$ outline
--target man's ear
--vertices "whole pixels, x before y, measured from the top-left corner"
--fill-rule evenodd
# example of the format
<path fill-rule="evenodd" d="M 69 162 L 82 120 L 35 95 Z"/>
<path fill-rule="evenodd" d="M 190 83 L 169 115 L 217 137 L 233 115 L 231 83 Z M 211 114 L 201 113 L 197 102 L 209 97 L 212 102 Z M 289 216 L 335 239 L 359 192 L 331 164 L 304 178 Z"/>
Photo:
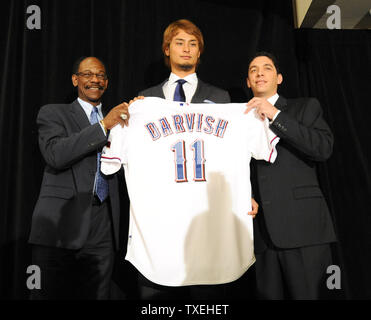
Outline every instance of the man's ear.
<path fill-rule="evenodd" d="M 246 80 L 248 88 L 251 88 L 250 82 L 248 78 L 246 78 Z"/>
<path fill-rule="evenodd" d="M 72 82 L 74 87 L 77 87 L 78 85 L 78 78 L 74 73 L 72 76 Z"/>
<path fill-rule="evenodd" d="M 170 51 L 169 46 L 165 48 L 165 52 L 166 56 L 169 56 L 170 55 Z"/>
<path fill-rule="evenodd" d="M 279 73 L 277 79 L 277 84 L 281 84 L 283 81 L 283 77 L 281 73 Z"/>

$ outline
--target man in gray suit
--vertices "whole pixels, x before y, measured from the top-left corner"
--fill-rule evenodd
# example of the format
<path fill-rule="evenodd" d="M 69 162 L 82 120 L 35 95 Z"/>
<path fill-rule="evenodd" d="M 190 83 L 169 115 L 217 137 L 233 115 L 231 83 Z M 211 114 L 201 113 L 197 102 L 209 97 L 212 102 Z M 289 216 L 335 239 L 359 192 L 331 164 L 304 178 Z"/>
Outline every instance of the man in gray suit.
<path fill-rule="evenodd" d="M 169 25 L 164 32 L 162 48 L 164 54 L 165 64 L 170 68 L 171 72 L 169 78 L 160 84 L 142 91 L 137 95 L 142 96 L 151 96 L 158 97 L 170 100 L 198 103 L 208 102 L 211 103 L 230 103 L 230 97 L 228 92 L 206 83 L 197 78 L 196 69 L 200 61 L 200 57 L 204 49 L 204 42 L 202 34 L 198 27 L 190 21 L 185 19 L 181 19 L 174 22 Z"/>
<path fill-rule="evenodd" d="M 218 88 L 204 82 L 197 77 L 196 69 L 200 61 L 200 57 L 204 49 L 204 42 L 202 34 L 198 27 L 188 20 L 182 19 L 174 22 L 169 25 L 164 32 L 162 48 L 164 56 L 165 64 L 170 68 L 171 72 L 170 77 L 160 84 L 142 91 L 137 95 L 146 97 L 150 96 L 163 98 L 169 100 L 190 102 L 191 103 L 230 103 L 230 97 L 227 91 Z M 246 280 L 247 276 L 230 283 L 218 285 L 198 285 L 175 287 L 169 287 L 156 284 L 150 281 L 139 273 L 139 292 L 142 299 L 201 299 L 226 299 L 236 298 L 232 295 L 240 295 L 239 287 L 246 291 Z M 249 213 L 254 217 L 258 210 L 256 202 L 254 200 L 253 210 Z"/>
<path fill-rule="evenodd" d="M 101 98 L 107 87 L 108 83 L 105 67 L 101 61 L 94 57 L 82 57 L 74 64 L 72 82 L 78 92 L 78 99 L 69 104 L 49 104 L 40 109 L 37 119 L 40 149 L 46 164 L 39 197 L 33 213 L 31 232 L 29 241 L 32 245 L 32 262 L 41 268 L 41 289 L 34 289 L 31 293 L 31 299 L 107 299 L 109 295 L 114 250 L 118 248 L 119 206 L 118 181 L 116 175 L 105 177 L 100 173 L 98 164 L 101 150 L 107 141 L 108 130 L 118 123 L 125 125 L 129 116 L 127 103 L 123 103 L 115 107 L 106 115 L 102 111 Z"/>

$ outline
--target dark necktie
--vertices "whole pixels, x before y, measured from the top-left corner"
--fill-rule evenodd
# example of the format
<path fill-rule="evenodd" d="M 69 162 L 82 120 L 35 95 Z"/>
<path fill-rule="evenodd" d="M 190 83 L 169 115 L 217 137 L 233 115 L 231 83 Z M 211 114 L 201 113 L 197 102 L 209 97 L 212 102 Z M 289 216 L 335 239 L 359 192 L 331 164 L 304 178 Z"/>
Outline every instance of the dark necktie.
<path fill-rule="evenodd" d="M 95 193 L 101 202 L 102 202 L 107 198 L 109 191 L 108 183 L 104 176 L 102 174 L 100 170 L 100 164 L 101 152 L 97 152 L 97 169 L 95 181 Z M 90 116 L 90 122 L 92 125 L 96 123 L 98 123 L 98 111 L 97 107 L 93 107 L 93 109 Z"/>
<path fill-rule="evenodd" d="M 178 83 L 175 90 L 174 95 L 174 101 L 180 101 L 185 102 L 185 95 L 183 87 L 183 84 L 187 82 L 187 81 L 183 79 L 180 79 L 176 81 Z"/>

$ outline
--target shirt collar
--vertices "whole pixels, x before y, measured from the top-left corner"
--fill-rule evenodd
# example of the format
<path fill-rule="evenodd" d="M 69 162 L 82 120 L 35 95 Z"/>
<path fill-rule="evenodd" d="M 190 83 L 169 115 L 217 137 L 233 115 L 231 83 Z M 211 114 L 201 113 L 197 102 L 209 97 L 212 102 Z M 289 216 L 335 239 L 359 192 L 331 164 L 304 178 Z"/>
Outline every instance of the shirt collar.
<path fill-rule="evenodd" d="M 78 97 L 77 99 L 79 103 L 83 109 L 86 114 L 88 118 L 89 120 L 90 118 L 90 116 L 93 109 L 93 105 L 83 100 Z M 100 102 L 100 104 L 96 106 L 98 110 L 98 113 L 101 117 L 102 115 L 102 105 Z"/>
<path fill-rule="evenodd" d="M 192 85 L 197 84 L 198 79 L 197 78 L 197 74 L 195 73 L 191 73 L 193 74 L 187 75 L 187 76 L 183 78 L 185 80 Z M 171 73 L 169 77 L 169 84 L 174 84 L 178 79 L 182 79 L 181 78 L 173 73 Z"/>
<path fill-rule="evenodd" d="M 279 96 L 276 92 L 276 94 L 267 99 L 269 103 L 271 103 L 273 105 L 276 103 L 279 97 Z"/>

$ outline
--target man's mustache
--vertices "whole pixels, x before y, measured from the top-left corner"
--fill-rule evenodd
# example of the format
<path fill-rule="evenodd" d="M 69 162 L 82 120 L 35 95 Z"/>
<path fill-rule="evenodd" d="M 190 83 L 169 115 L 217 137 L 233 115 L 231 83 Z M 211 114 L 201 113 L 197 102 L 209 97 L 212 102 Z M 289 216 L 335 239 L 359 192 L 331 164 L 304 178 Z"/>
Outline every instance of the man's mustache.
<path fill-rule="evenodd" d="M 86 89 L 94 88 L 98 88 L 100 90 L 104 90 L 104 87 L 100 85 L 87 85 L 83 87 Z"/>

